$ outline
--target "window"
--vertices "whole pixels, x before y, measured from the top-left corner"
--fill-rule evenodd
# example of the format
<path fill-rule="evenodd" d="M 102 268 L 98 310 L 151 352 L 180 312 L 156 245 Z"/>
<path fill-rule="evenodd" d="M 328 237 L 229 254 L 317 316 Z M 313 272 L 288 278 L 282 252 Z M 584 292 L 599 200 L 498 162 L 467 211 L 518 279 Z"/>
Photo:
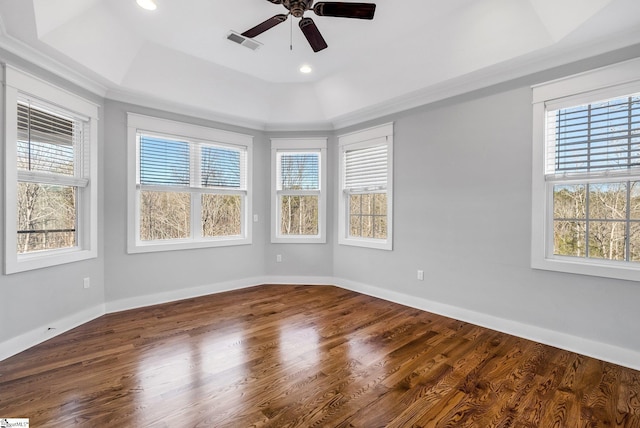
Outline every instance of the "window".
<path fill-rule="evenodd" d="M 251 243 L 249 215 L 251 211 L 250 178 L 250 161 L 252 145 L 252 137 L 240 134 L 133 114 L 128 114 L 129 134 L 129 253 L 246 244 Z"/>
<path fill-rule="evenodd" d="M 5 67 L 5 166 L 7 179 L 5 183 L 6 211 L 5 270 L 7 274 L 97 257 L 97 106 L 87 101 L 11 67 Z"/>
<path fill-rule="evenodd" d="M 534 216 L 533 267 L 636 280 L 640 277 L 640 82 L 580 91 L 576 96 L 570 95 L 536 102 L 534 119 L 539 132 L 534 142 L 536 163 L 534 167 Z M 620 75 L 619 71 L 634 66 L 632 62 L 591 73 L 616 80 Z M 549 86 L 534 88 L 534 96 L 549 91 Z M 584 75 L 567 80 L 575 85 L 584 81 Z M 636 70 L 640 70 L 640 63 L 635 63 Z"/>
<path fill-rule="evenodd" d="M 272 242 L 289 243 L 326 243 L 325 221 L 326 203 L 326 151 L 327 139 L 272 139 L 272 203 L 273 209 Z"/>
<path fill-rule="evenodd" d="M 339 244 L 351 245 L 390 250 L 392 249 L 392 205 L 393 127 L 393 123 L 339 137 L 340 157 L 340 182 L 341 194 L 339 202 Z"/>

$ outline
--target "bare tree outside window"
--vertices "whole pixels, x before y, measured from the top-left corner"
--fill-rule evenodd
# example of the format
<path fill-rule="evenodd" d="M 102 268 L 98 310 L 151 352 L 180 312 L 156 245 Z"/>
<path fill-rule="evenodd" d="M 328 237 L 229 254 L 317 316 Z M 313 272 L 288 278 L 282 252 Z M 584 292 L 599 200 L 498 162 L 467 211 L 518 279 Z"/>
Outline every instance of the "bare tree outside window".
<path fill-rule="evenodd" d="M 364 193 L 362 194 L 354 194 L 350 195 L 350 236 L 363 238 L 386 239 L 387 235 L 387 195 L 384 193 Z"/>
<path fill-rule="evenodd" d="M 640 261 L 640 182 L 625 182 L 577 184 L 573 185 L 554 185 L 554 254 L 560 255 L 622 261 Z"/>
<path fill-rule="evenodd" d="M 320 158 L 318 153 L 306 153 L 284 152 L 279 154 L 280 172 L 279 176 L 280 200 L 280 235 L 314 236 L 319 234 L 319 196 L 320 184 L 319 180 Z"/>
<path fill-rule="evenodd" d="M 237 236 L 241 234 L 241 211 L 242 197 L 235 195 L 202 194 L 202 232 L 204 237 L 233 236 Z"/>
<path fill-rule="evenodd" d="M 555 255 L 618 261 L 637 261 L 640 257 L 638 253 L 640 245 L 640 182 L 632 180 L 612 181 L 607 175 L 626 173 L 631 177 L 640 167 L 640 96 L 629 96 L 547 112 L 548 151 L 547 178 L 557 183 L 553 185 L 553 234 Z M 585 177 L 584 181 L 573 177 Z"/>

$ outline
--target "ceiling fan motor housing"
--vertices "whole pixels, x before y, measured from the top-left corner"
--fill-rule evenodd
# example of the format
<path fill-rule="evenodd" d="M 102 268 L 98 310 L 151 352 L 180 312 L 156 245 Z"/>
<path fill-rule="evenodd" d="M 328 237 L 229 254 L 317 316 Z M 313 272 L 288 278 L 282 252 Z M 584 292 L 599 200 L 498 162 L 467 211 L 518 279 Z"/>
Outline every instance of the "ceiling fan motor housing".
<path fill-rule="evenodd" d="M 282 3 L 291 13 L 294 16 L 299 18 L 303 16 L 304 12 L 311 9 L 313 4 L 313 0 L 283 0 Z"/>

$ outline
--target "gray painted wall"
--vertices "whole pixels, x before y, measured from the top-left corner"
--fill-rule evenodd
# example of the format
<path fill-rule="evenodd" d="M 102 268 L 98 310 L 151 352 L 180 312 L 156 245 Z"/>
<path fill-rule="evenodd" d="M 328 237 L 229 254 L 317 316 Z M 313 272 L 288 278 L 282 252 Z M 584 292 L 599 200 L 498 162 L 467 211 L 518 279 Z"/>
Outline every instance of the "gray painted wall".
<path fill-rule="evenodd" d="M 461 308 L 630 349 L 640 350 L 640 311 L 636 310 L 640 297 L 640 283 L 535 270 L 530 268 L 532 104 L 531 91 L 529 84 L 513 88 L 509 85 L 484 93 L 472 94 L 395 117 L 394 144 L 394 214 L 394 252 L 337 246 L 334 252 L 334 276 Z M 425 281 L 416 280 L 417 269 L 425 270 Z"/>
<path fill-rule="evenodd" d="M 531 84 L 562 76 L 640 55 L 637 47 L 519 80 L 326 135 L 329 139 L 329 215 L 327 245 L 270 244 L 270 137 L 297 136 L 293 133 L 275 134 L 239 128 L 112 101 L 105 102 L 101 110 L 100 149 L 100 243 L 98 259 L 46 269 L 0 277 L 0 343 L 97 305 L 244 279 L 290 276 L 327 276 L 357 282 L 564 333 L 640 351 L 640 313 L 636 307 L 640 297 L 639 283 L 531 270 L 529 266 L 531 201 Z M 128 255 L 126 249 L 126 114 L 130 111 L 254 135 L 254 188 L 253 211 L 261 220 L 254 224 L 253 245 L 245 246 Z M 395 121 L 395 209 L 394 252 L 337 245 L 337 134 L 391 121 Z M 2 58 L 62 85 L 58 79 L 7 54 Z M 82 277 L 91 276 L 92 289 L 82 290 Z M 425 270 L 425 281 L 416 281 L 416 269 Z M 275 263 L 275 254 L 283 254 L 283 263 Z"/>
<path fill-rule="evenodd" d="M 98 258 L 91 260 L 9 275 L 0 274 L 0 343 L 30 331 L 41 329 L 41 339 L 49 337 L 55 333 L 46 333 L 47 326 L 56 327 L 58 320 L 71 317 L 86 310 L 102 306 L 104 302 L 104 253 L 103 249 L 104 225 L 102 212 L 104 197 L 103 160 L 103 120 L 99 120 L 99 180 L 98 221 L 99 227 Z M 8 62 L 14 66 L 46 80 L 60 87 L 78 94 L 100 105 L 100 119 L 103 118 L 103 100 L 41 69 L 34 66 L 7 52 L 0 50 L 0 62 Z M 0 223 L 0 259 L 4 264 L 4 178 L 4 146 L 3 144 L 0 166 Z M 82 288 L 84 277 L 90 277 L 91 287 L 87 289 Z M 4 86 L 0 86 L 0 96 L 4 104 Z M 0 105 L 0 115 L 4 116 Z"/>

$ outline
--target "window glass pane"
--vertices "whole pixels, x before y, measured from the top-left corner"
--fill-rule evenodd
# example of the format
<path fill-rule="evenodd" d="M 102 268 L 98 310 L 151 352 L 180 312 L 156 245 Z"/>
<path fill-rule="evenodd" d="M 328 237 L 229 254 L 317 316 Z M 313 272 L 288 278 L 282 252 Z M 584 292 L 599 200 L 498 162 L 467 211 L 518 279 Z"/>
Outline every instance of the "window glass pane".
<path fill-rule="evenodd" d="M 601 221 L 591 221 L 589 224 L 589 256 L 592 258 L 598 258 L 612 260 L 625 260 L 625 223 L 612 221 L 607 222 Z"/>
<path fill-rule="evenodd" d="M 283 235 L 318 235 L 318 196 L 294 196 L 286 195 L 281 197 L 281 220 L 280 233 Z"/>
<path fill-rule="evenodd" d="M 376 216 L 374 221 L 375 221 L 374 237 L 378 239 L 386 239 L 387 235 L 387 219 L 386 217 Z"/>
<path fill-rule="evenodd" d="M 320 155 L 317 153 L 280 153 L 280 175 L 279 190 L 317 190 L 320 188 L 319 181 Z"/>
<path fill-rule="evenodd" d="M 586 214 L 586 186 L 582 184 L 577 185 L 558 185 L 554 186 L 554 219 L 584 219 Z"/>
<path fill-rule="evenodd" d="M 189 186 L 190 182 L 190 154 L 189 143 L 166 139 L 142 135 L 140 138 L 140 157 L 139 161 L 140 171 L 140 184 L 153 185 L 166 185 Z"/>
<path fill-rule="evenodd" d="M 201 198 L 202 206 L 202 232 L 204 237 L 233 236 L 237 236 L 241 234 L 241 206 L 242 200 L 240 195 L 225 195 L 203 194 Z"/>
<path fill-rule="evenodd" d="M 640 182 L 630 182 L 630 219 L 640 220 Z"/>
<path fill-rule="evenodd" d="M 554 254 L 566 256 L 586 257 L 586 221 L 554 221 Z"/>
<path fill-rule="evenodd" d="M 81 127 L 73 120 L 24 103 L 18 103 L 18 119 L 17 164 L 18 169 L 32 171 L 46 172 L 74 176 L 74 143 L 80 136 Z"/>
<path fill-rule="evenodd" d="M 201 146 L 201 186 L 206 187 L 241 188 L 241 160 L 240 152 L 237 150 L 208 146 Z"/>
<path fill-rule="evenodd" d="M 140 239 L 144 241 L 187 238 L 190 236 L 190 193 L 143 191 L 140 192 Z"/>
<path fill-rule="evenodd" d="M 17 200 L 17 250 L 19 254 L 28 253 L 38 251 L 73 247 L 76 246 L 76 188 L 68 186 L 58 186 L 19 182 Z"/>
<path fill-rule="evenodd" d="M 370 215 L 374 213 L 374 195 L 369 193 L 370 194 L 362 194 L 361 197 L 361 213 L 364 215 Z"/>
<path fill-rule="evenodd" d="M 361 212 L 362 195 L 358 194 L 354 194 L 356 195 L 350 195 L 349 200 L 349 210 L 350 214 L 361 214 L 362 210 Z"/>
<path fill-rule="evenodd" d="M 598 184 L 589 184 L 589 218 L 602 220 L 607 219 L 626 219 L 627 197 L 626 183 L 602 183 Z"/>
<path fill-rule="evenodd" d="M 370 215 L 363 215 L 361 221 L 361 233 L 360 237 L 365 238 L 375 238 L 374 229 L 374 217 Z"/>
<path fill-rule="evenodd" d="M 375 209 L 374 214 L 379 215 L 386 216 L 387 214 L 387 194 L 385 193 L 377 193 L 379 194 L 375 194 Z"/>
<path fill-rule="evenodd" d="M 349 236 L 356 237 L 357 237 L 361 236 L 362 232 L 362 216 L 358 215 L 351 215 L 350 217 L 349 232 Z"/>
<path fill-rule="evenodd" d="M 630 261 L 640 262 L 640 222 L 631 222 L 630 227 L 629 248 L 630 246 Z"/>

